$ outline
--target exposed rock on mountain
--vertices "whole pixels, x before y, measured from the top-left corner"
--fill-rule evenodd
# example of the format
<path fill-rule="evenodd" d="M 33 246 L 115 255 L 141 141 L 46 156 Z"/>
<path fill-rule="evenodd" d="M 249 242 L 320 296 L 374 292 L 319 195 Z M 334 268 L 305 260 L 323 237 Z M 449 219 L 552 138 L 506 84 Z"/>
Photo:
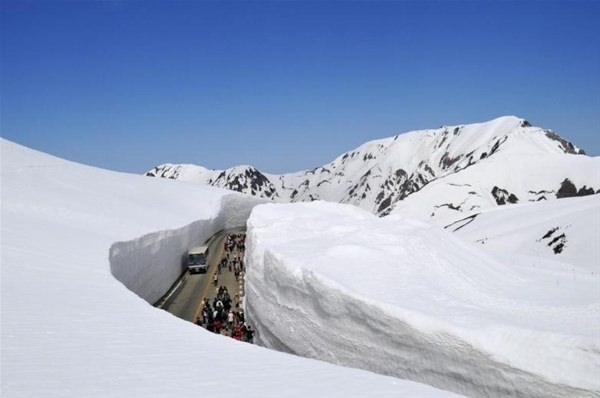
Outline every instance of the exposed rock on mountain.
<path fill-rule="evenodd" d="M 556 193 L 556 198 L 561 198 L 579 196 L 584 196 L 591 195 L 595 193 L 593 188 L 585 186 L 585 185 L 578 190 L 574 184 L 566 177 L 565 180 L 561 183 L 560 187 Z"/>
<path fill-rule="evenodd" d="M 513 204 L 518 202 L 518 199 L 514 194 L 510 193 L 506 190 L 494 186 L 492 190 L 492 194 L 495 199 L 497 204 L 499 205 L 503 205 L 507 203 L 511 203 Z"/>
<path fill-rule="evenodd" d="M 534 203 L 523 203 L 516 206 L 501 206 L 464 214 L 457 214 L 453 217 L 430 220 L 468 241 L 479 245 L 491 254 L 499 254 L 503 258 L 508 255 L 513 263 L 525 262 L 530 268 L 540 257 L 556 261 L 553 266 L 571 272 L 597 275 L 600 264 L 600 248 L 597 243 L 600 232 L 600 196 L 573 197 L 557 200 L 544 200 Z"/>
<path fill-rule="evenodd" d="M 506 116 L 483 123 L 443 127 L 437 129 L 416 131 L 366 143 L 352 151 L 342 154 L 330 163 L 312 170 L 280 175 L 262 173 L 251 166 L 240 166 L 225 170 L 209 170 L 200 166 L 163 164 L 145 174 L 149 176 L 177 179 L 222 187 L 282 202 L 292 202 L 322 200 L 353 204 L 379 215 L 394 213 L 412 217 L 428 218 L 525 201 L 535 201 L 595 193 L 600 189 L 600 158 L 590 158 L 581 150 L 552 131 L 533 126 L 525 120 L 512 116 Z M 579 189 L 574 190 L 566 181 Z"/>

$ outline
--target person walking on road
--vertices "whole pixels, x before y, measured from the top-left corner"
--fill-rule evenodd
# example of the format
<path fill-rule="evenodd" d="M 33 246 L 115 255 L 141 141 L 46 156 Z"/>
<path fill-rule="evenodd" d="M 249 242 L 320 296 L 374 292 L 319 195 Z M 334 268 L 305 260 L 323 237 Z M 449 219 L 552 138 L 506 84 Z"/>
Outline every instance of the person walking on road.
<path fill-rule="evenodd" d="M 233 325 L 234 320 L 234 316 L 233 311 L 230 310 L 228 313 L 227 322 L 228 320 L 228 326 L 230 329 Z"/>

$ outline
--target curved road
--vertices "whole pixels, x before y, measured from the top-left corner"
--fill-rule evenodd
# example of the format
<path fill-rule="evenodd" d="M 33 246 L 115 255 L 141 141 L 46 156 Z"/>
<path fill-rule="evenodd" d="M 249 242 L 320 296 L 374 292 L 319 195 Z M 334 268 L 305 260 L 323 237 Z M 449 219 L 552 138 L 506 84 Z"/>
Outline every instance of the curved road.
<path fill-rule="evenodd" d="M 208 271 L 204 274 L 190 274 L 188 270 L 183 274 L 169 291 L 165 297 L 158 302 L 156 306 L 165 310 L 182 319 L 192 322 L 200 315 L 203 299 L 207 298 L 212 301 L 216 294 L 216 289 L 213 283 L 213 278 L 217 271 L 217 266 L 223 255 L 224 242 L 227 235 L 245 232 L 245 228 L 239 227 L 234 229 L 222 230 L 209 239 L 207 244 L 209 248 L 209 266 Z M 243 281 L 241 277 L 239 282 L 235 280 L 234 273 L 224 269 L 218 277 L 218 285 L 225 285 L 232 298 L 238 293 L 242 298 Z"/>

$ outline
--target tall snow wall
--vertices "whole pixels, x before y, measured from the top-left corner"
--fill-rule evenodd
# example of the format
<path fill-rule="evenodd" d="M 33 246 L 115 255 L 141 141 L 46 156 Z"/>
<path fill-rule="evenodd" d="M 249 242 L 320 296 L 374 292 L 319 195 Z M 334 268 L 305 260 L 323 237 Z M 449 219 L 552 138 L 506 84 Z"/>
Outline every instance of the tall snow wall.
<path fill-rule="evenodd" d="M 109 253 L 111 272 L 115 278 L 140 297 L 152 304 L 159 300 L 179 277 L 184 269 L 183 261 L 189 249 L 202 244 L 209 238 L 220 230 L 245 226 L 253 207 L 261 203 L 266 203 L 264 199 L 238 194 L 233 194 L 222 197 L 220 211 L 213 218 L 197 220 L 179 229 L 157 231 L 132 240 L 114 243 L 111 247 Z"/>
<path fill-rule="evenodd" d="M 561 290 L 555 289 L 554 280 L 536 290 L 536 283 L 543 285 L 546 280 L 533 281 L 493 261 L 481 252 L 461 242 L 446 231 L 420 223 L 390 218 L 380 219 L 350 206 L 316 202 L 311 203 L 257 206 L 248 221 L 245 262 L 247 267 L 245 309 L 247 317 L 257 331 L 255 340 L 259 345 L 285 352 L 416 381 L 469 396 L 492 397 L 599 397 L 597 373 L 599 362 L 597 316 L 591 315 L 597 307 L 595 280 L 584 280 L 578 285 Z M 583 292 L 578 303 L 567 303 L 577 289 Z M 549 300 L 540 305 L 540 296 Z"/>

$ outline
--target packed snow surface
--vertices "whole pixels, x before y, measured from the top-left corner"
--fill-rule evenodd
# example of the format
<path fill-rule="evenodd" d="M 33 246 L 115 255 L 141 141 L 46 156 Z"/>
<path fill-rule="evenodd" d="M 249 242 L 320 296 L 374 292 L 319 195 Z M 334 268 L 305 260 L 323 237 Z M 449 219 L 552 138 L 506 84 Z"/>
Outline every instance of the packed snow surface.
<path fill-rule="evenodd" d="M 262 345 L 280 350 L 422 382 L 472 396 L 524 396 L 533 397 L 598 396 L 600 389 L 600 281 L 596 272 L 573 272 L 537 258 L 537 267 L 499 261 L 440 227 L 392 216 L 378 218 L 356 207 L 322 202 L 291 204 L 268 204 L 256 206 L 248 221 L 246 264 L 246 311 L 257 330 L 256 340 Z M 596 225 L 588 233 L 600 236 Z"/>
<path fill-rule="evenodd" d="M 258 200 L 218 189 L 112 172 L 68 162 L 1 139 L 1 238 L 1 389 L 2 397 L 193 397 L 201 396 L 236 397 L 376 396 L 445 397 L 454 394 L 420 384 L 280 353 L 212 334 L 204 329 L 175 317 L 148 304 L 164 293 L 181 271 L 181 254 L 220 229 L 243 225 Z"/>

